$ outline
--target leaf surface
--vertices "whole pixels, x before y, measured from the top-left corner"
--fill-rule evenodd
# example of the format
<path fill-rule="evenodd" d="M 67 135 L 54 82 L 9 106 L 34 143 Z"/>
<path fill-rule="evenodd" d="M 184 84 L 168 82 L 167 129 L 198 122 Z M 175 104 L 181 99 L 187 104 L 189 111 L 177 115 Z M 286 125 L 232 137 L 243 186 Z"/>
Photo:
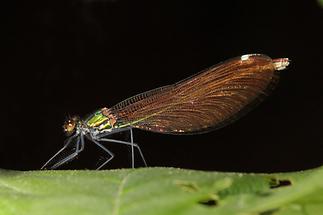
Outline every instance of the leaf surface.
<path fill-rule="evenodd" d="M 100 171 L 78 170 L 44 171 L 20 171 L 0 170 L 0 215 L 12 215 L 16 214 L 31 215 L 60 215 L 69 214 L 88 215 L 92 214 L 131 215 L 137 214 L 144 215 L 162 215 L 173 214 L 180 215 L 195 214 L 230 215 L 234 214 L 249 215 L 317 215 L 323 211 L 323 167 L 312 170 L 290 173 L 266 174 L 255 174 L 210 172 L 178 169 L 172 168 L 148 168 L 109 170 Z"/>

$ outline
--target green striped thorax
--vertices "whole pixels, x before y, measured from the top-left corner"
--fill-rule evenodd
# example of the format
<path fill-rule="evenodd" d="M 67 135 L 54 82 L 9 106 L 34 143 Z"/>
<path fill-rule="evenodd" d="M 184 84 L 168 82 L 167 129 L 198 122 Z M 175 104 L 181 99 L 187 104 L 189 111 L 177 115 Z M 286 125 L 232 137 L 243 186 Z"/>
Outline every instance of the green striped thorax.
<path fill-rule="evenodd" d="M 104 130 L 108 130 L 114 128 L 116 121 L 116 120 L 115 116 L 111 114 L 110 110 L 107 108 L 102 108 L 94 113 L 86 122 L 86 125 L 90 128 L 95 128 L 99 130 L 100 131 Z"/>

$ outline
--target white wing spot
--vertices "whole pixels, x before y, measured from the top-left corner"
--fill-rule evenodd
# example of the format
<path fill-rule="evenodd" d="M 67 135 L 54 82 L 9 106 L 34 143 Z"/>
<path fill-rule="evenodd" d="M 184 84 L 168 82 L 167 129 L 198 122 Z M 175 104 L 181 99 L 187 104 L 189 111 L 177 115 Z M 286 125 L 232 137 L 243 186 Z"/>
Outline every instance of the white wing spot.
<path fill-rule="evenodd" d="M 242 61 L 247 60 L 248 60 L 250 55 L 248 54 L 244 55 L 242 55 L 241 58 Z"/>

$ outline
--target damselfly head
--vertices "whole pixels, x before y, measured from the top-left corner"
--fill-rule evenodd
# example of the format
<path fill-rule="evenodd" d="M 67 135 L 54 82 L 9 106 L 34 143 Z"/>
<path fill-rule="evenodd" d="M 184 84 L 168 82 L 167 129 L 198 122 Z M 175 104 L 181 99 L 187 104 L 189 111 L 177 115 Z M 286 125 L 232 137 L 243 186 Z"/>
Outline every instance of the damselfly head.
<path fill-rule="evenodd" d="M 80 119 L 78 116 L 72 116 L 74 117 L 69 117 L 65 122 L 63 126 L 64 131 L 67 136 L 70 136 L 76 131 L 77 125 Z"/>

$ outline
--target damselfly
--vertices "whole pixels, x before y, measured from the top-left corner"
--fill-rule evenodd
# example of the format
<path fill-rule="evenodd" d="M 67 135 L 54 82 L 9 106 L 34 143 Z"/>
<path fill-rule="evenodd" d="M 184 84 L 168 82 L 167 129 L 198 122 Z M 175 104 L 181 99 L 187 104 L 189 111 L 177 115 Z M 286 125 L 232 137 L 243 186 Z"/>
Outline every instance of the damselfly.
<path fill-rule="evenodd" d="M 97 169 L 100 169 L 115 157 L 102 143 L 109 142 L 127 145 L 131 147 L 132 157 L 132 167 L 134 167 L 134 149 L 137 149 L 145 165 L 147 165 L 140 147 L 133 140 L 133 128 L 143 129 L 148 131 L 171 134 L 192 134 L 201 133 L 220 128 L 239 118 L 260 102 L 274 87 L 278 80 L 278 71 L 286 68 L 289 64 L 288 58 L 272 59 L 266 55 L 256 54 L 249 54 L 227 60 L 179 82 L 142 93 L 127 99 L 110 108 L 101 108 L 87 118 L 82 120 L 78 117 L 71 117 L 64 125 L 64 131 L 69 137 L 62 148 L 49 160 L 45 163 L 42 169 L 47 168 L 54 169 L 74 159 L 84 148 L 85 137 L 106 152 L 107 158 Z M 113 134 L 125 131 L 130 132 L 130 142 L 109 138 Z M 69 154 L 62 157 L 63 151 L 68 148 L 72 149 Z"/>

